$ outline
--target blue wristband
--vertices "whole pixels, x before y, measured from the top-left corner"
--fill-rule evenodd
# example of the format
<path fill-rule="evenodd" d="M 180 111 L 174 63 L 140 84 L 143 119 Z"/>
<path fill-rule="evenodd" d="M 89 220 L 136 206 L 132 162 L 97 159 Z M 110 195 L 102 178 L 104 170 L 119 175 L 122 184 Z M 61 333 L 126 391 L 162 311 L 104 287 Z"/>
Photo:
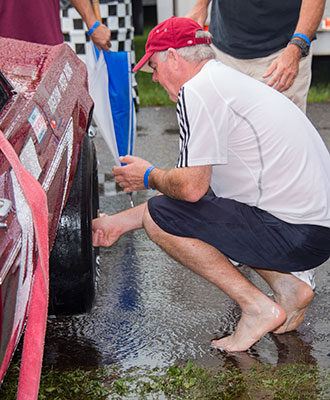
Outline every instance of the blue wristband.
<path fill-rule="evenodd" d="M 144 187 L 145 185 L 146 189 L 150 189 L 149 185 L 148 187 L 148 182 L 149 176 L 151 171 L 156 168 L 156 167 L 152 165 L 145 171 L 144 178 Z"/>
<path fill-rule="evenodd" d="M 90 37 L 95 30 L 100 24 L 100 21 L 97 20 L 89 30 L 88 29 L 87 35 Z"/>
<path fill-rule="evenodd" d="M 307 42 L 307 43 L 310 47 L 311 43 L 310 39 L 305 35 L 300 33 L 299 33 L 295 33 L 292 37 L 292 39 L 296 37 L 300 38 Z"/>

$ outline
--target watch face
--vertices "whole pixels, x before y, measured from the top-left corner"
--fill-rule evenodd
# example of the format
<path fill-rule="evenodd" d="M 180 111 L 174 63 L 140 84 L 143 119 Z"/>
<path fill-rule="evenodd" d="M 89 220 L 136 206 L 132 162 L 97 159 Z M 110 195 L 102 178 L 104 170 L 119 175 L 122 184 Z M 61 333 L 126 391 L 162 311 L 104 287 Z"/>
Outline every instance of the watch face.
<path fill-rule="evenodd" d="M 292 39 L 289 43 L 293 44 L 299 47 L 301 51 L 302 56 L 304 57 L 308 55 L 309 53 L 309 45 L 302 40 L 296 39 Z"/>

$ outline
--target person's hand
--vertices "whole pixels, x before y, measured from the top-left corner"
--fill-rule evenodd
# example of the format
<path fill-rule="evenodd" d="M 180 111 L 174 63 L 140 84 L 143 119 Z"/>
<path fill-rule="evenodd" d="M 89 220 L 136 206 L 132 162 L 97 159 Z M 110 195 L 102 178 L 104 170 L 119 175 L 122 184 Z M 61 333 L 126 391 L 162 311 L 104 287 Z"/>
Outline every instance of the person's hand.
<path fill-rule="evenodd" d="M 94 31 L 91 36 L 91 38 L 93 42 L 97 47 L 100 51 L 101 48 L 106 51 L 109 51 L 111 47 L 111 41 L 110 43 L 111 36 L 111 32 L 104 24 L 100 24 Z"/>
<path fill-rule="evenodd" d="M 135 191 L 141 190 L 145 190 L 146 188 L 144 185 L 144 175 L 148 167 L 152 164 L 138 157 L 128 156 L 120 157 L 120 162 L 126 165 L 120 167 L 118 166 L 113 167 L 112 172 L 116 182 L 122 187 L 125 193 L 129 193 Z"/>
<path fill-rule="evenodd" d="M 143 228 L 143 216 L 147 206 L 146 202 L 112 215 L 100 214 L 99 218 L 94 219 L 92 223 L 93 246 L 98 247 L 98 246 L 107 247 L 112 246 L 121 236 L 127 232 Z"/>
<path fill-rule="evenodd" d="M 113 245 L 117 241 L 121 235 L 119 228 L 116 223 L 115 216 L 111 216 L 103 214 L 98 218 L 94 219 L 92 223 L 92 234 L 93 246 L 98 247 L 100 246 L 104 247 L 108 247 Z"/>
<path fill-rule="evenodd" d="M 301 58 L 301 52 L 299 48 L 295 45 L 288 45 L 282 54 L 276 59 L 272 63 L 263 76 L 263 78 L 267 78 L 272 76 L 267 83 L 267 85 L 273 87 L 280 92 L 284 91 L 291 87 L 299 71 L 299 62 Z"/>

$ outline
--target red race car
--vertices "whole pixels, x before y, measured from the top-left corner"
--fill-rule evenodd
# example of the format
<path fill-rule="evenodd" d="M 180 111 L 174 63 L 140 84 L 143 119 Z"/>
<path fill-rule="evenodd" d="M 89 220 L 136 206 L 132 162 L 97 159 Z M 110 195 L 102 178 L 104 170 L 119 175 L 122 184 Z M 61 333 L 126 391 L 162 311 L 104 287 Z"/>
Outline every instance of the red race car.
<path fill-rule="evenodd" d="M 93 303 L 97 262 L 97 250 L 92 247 L 91 228 L 92 218 L 97 215 L 98 201 L 97 162 L 93 142 L 88 132 L 92 117 L 93 103 L 88 93 L 86 67 L 67 45 L 48 46 L 0 38 L 0 129 L 15 151 L 21 163 L 39 182 L 47 195 L 50 257 L 50 287 L 49 312 L 55 314 L 74 314 L 89 311 Z M 2 371 L 6 371 L 10 359 L 22 334 L 26 320 L 38 255 L 35 232 L 29 208 L 18 181 L 4 154 L 0 151 L 0 340 L 0 364 Z"/>

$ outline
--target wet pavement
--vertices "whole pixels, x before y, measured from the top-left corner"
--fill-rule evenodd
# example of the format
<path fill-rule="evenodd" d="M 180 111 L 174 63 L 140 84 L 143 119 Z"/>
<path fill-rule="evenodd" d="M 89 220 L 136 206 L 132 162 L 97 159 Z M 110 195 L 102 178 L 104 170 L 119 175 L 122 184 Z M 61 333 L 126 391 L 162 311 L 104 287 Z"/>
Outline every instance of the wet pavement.
<path fill-rule="evenodd" d="M 330 320 L 329 316 L 330 282 L 330 260 L 317 269 L 315 297 L 307 312 L 304 323 L 294 332 L 283 335 L 267 334 L 247 352 L 235 355 L 226 355 L 209 348 L 211 339 L 233 332 L 240 315 L 239 310 L 235 303 L 214 286 L 172 260 L 148 239 L 144 231 L 140 230 L 125 235 L 111 248 L 101 250 L 100 276 L 95 306 L 90 314 L 72 317 L 50 318 L 48 322 L 44 362 L 61 368 L 70 367 L 85 368 L 113 364 L 125 369 L 133 366 L 148 367 L 166 367 L 178 361 L 191 360 L 203 366 L 223 366 L 230 362 L 238 366 L 248 366 L 256 362 L 278 365 L 300 362 L 330 368 Z M 177 163 L 178 130 L 174 106 L 161 108 L 141 108 L 137 115 L 138 124 L 135 154 L 146 159 L 161 168 L 169 168 Z M 99 134 L 95 140 L 99 161 L 99 170 L 101 211 L 111 214 L 130 207 L 129 198 L 125 193 L 117 193 L 110 172 L 114 162 Z M 308 106 L 308 115 L 321 134 L 330 150 L 330 104 L 316 104 Z M 251 269 L 242 270 L 263 291 L 271 295 L 271 290 Z M 154 194 L 150 190 L 133 194 L 135 204 L 140 204 Z"/>

